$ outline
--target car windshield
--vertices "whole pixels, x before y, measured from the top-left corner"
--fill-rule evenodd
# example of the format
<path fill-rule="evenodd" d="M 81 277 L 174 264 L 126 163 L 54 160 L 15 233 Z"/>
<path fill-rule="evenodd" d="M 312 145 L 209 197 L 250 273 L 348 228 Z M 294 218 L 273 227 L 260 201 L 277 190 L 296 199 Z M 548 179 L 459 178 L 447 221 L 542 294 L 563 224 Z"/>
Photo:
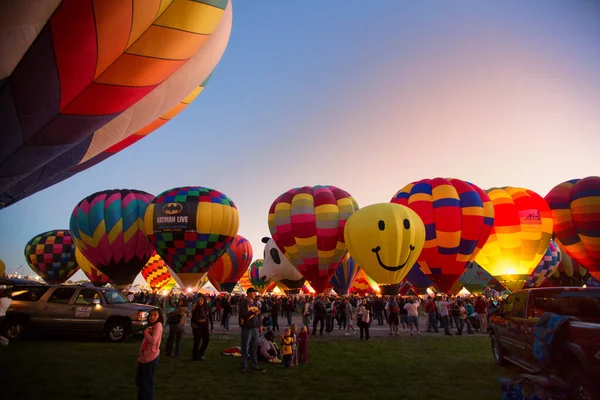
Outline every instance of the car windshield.
<path fill-rule="evenodd" d="M 114 304 L 129 303 L 128 299 L 119 292 L 115 290 L 102 290 L 102 292 L 108 304 Z"/>
<path fill-rule="evenodd" d="M 549 291 L 542 291 L 538 293 L 534 293 L 534 308 L 537 315 L 541 315 L 544 312 L 550 312 L 562 315 L 571 315 L 587 322 L 600 322 L 600 291 L 557 291 L 551 290 Z"/>

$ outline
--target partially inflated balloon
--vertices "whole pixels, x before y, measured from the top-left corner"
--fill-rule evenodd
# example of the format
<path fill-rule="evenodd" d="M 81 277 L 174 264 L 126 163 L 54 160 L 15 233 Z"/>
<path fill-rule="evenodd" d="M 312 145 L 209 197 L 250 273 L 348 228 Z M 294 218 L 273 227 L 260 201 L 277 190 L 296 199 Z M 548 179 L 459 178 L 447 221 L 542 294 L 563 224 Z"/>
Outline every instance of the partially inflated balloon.
<path fill-rule="evenodd" d="M 554 241 L 551 240 L 546 252 L 536 267 L 527 280 L 524 285 L 525 288 L 537 287 L 541 285 L 549 276 L 553 274 L 555 270 L 562 260 L 562 254 L 559 248 Z"/>
<path fill-rule="evenodd" d="M 485 245 L 475 260 L 478 264 L 510 290 L 517 290 L 523 287 L 526 280 L 536 267 L 548 248 L 552 234 L 552 219 L 549 207 L 545 200 L 535 192 L 522 188 L 507 187 L 489 189 L 487 192 L 494 206 L 495 218 L 492 233 Z"/>
<path fill-rule="evenodd" d="M 240 235 L 237 235 L 227 250 L 210 268 L 208 272 L 208 276 L 212 283 L 215 282 L 218 284 L 221 291 L 232 292 L 239 280 L 247 270 L 252 260 L 253 254 L 252 247 L 249 241 Z"/>
<path fill-rule="evenodd" d="M 142 191 L 124 189 L 120 190 L 109 190 L 96 193 L 84 199 L 74 208 L 70 221 L 70 228 L 75 242 L 82 253 L 96 268 L 106 275 L 117 285 L 121 286 L 131 284 L 154 252 L 152 245 L 145 236 L 142 229 L 145 212 L 153 198 L 151 194 Z"/>
<path fill-rule="evenodd" d="M 356 201 L 345 191 L 333 186 L 318 186 L 292 189 L 279 196 L 270 207 L 268 220 L 270 231 L 275 242 L 281 251 L 310 283 L 317 292 L 322 293 L 327 286 L 340 261 L 346 252 L 343 231 L 347 220 L 358 208 Z"/>
<path fill-rule="evenodd" d="M 28 242 L 25 248 L 24 253 L 26 261 L 33 271 L 41 277 L 46 283 L 53 284 L 61 284 L 68 280 L 79 269 L 75 257 L 75 244 L 69 230 L 53 230 L 37 235 Z"/>
<path fill-rule="evenodd" d="M 76 248 L 75 253 L 75 257 L 78 265 L 94 286 L 104 286 L 107 284 L 111 283 L 110 278 L 105 274 L 100 271 L 86 258 L 78 248 Z"/>
<path fill-rule="evenodd" d="M 407 185 L 395 194 L 391 202 L 409 207 L 419 215 L 425 225 L 426 235 L 424 248 L 418 259 L 421 268 L 442 292 L 448 292 L 483 246 L 489 237 L 494 219 L 494 210 L 488 195 L 476 185 L 457 179 L 434 178 L 421 180 Z"/>
<path fill-rule="evenodd" d="M 587 177 L 587 178 L 571 180 L 563 183 L 552 189 L 545 197 L 552 211 L 553 225 L 558 244 L 575 260 L 586 268 L 592 276 L 600 280 L 600 177 Z"/>
<path fill-rule="evenodd" d="M 405 279 L 415 288 L 422 291 L 434 285 L 433 281 L 431 281 L 427 275 L 423 273 L 419 266 L 417 262 L 407 274 Z"/>
<path fill-rule="evenodd" d="M 164 261 L 158 254 L 154 254 L 148 261 L 141 272 L 142 276 L 153 290 L 159 290 L 163 289 L 167 290 L 175 286 L 177 283 L 173 276 L 172 271 Z"/>
<path fill-rule="evenodd" d="M 250 265 L 249 272 L 249 276 L 250 282 L 255 289 L 257 289 L 260 294 L 264 294 L 268 287 L 270 282 L 265 281 L 261 278 L 262 276 L 262 271 L 261 271 L 263 264 L 263 259 L 257 259 Z"/>
<path fill-rule="evenodd" d="M 216 190 L 204 187 L 190 186 L 170 189 L 158 195 L 147 209 L 144 222 L 145 232 L 158 253 L 179 277 L 185 286 L 195 287 L 198 281 L 209 269 L 228 249 L 238 231 L 239 223 L 238 211 L 232 200 L 224 194 Z"/>
<path fill-rule="evenodd" d="M 333 288 L 337 294 L 342 295 L 348 294 L 349 290 L 354 282 L 360 269 L 358 265 L 350 255 L 351 254 L 347 253 L 340 263 L 330 281 Z"/>
<path fill-rule="evenodd" d="M 463 274 L 459 279 L 460 285 L 465 287 L 469 292 L 474 293 L 479 293 L 491 282 L 493 278 L 491 275 L 475 262 L 472 262 L 465 270 Z M 458 290 L 460 291 L 460 287 Z"/>
<path fill-rule="evenodd" d="M 366 273 L 380 285 L 399 285 L 415 263 L 423 247 L 425 239 L 425 228 L 419 216 L 411 209 L 401 205 L 389 203 L 383 203 L 368 206 L 355 212 L 348 220 L 345 227 L 344 234 L 350 254 Z"/>

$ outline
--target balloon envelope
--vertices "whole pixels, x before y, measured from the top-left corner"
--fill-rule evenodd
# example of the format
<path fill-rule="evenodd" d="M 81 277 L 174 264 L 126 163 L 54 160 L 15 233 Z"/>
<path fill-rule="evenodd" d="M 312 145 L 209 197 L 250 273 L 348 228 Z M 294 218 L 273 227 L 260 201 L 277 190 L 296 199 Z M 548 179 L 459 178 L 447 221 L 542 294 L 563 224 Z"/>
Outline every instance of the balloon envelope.
<path fill-rule="evenodd" d="M 91 283 L 95 286 L 104 286 L 107 284 L 111 283 L 110 278 L 105 274 L 100 271 L 86 258 L 78 248 L 76 248 L 75 253 L 75 257 L 78 265 L 87 277 Z"/>
<path fill-rule="evenodd" d="M 74 209 L 70 221 L 70 228 L 76 244 L 86 258 L 99 270 L 106 275 L 117 285 L 127 285 L 133 283 L 136 277 L 154 252 L 152 245 L 145 236 L 142 229 L 145 212 L 153 198 L 151 194 L 142 191 L 123 189 L 121 190 L 109 190 L 95 193 L 82 200 Z"/>
<path fill-rule="evenodd" d="M 263 259 L 257 259 L 250 265 L 249 272 L 249 277 L 251 285 L 256 289 L 257 289 L 260 294 L 264 294 L 268 287 L 271 282 L 264 281 L 261 277 L 262 273 Z"/>
<path fill-rule="evenodd" d="M 47 284 L 61 284 L 68 280 L 79 269 L 75 257 L 75 244 L 69 230 L 53 230 L 34 236 L 27 244 L 24 251 L 26 261 L 32 270 L 42 278 Z"/>
<path fill-rule="evenodd" d="M 448 292 L 483 246 L 489 237 L 494 219 L 494 210 L 488 195 L 476 185 L 457 179 L 434 178 L 421 180 L 407 185 L 395 194 L 391 202 L 409 207 L 419 215 L 425 226 L 426 235 L 424 248 L 419 257 L 418 261 L 421 268 L 442 292 Z"/>
<path fill-rule="evenodd" d="M 340 295 L 344 295 L 349 293 L 349 289 L 351 288 L 353 283 L 356 278 L 360 268 L 348 252 L 340 263 L 330 281 L 331 284 L 336 293 Z"/>
<path fill-rule="evenodd" d="M 559 248 L 554 241 L 551 240 L 546 252 L 536 267 L 527 280 L 524 285 L 525 288 L 537 287 L 541 285 L 549 276 L 553 274 L 562 259 L 562 254 Z"/>
<path fill-rule="evenodd" d="M 177 282 L 174 277 L 174 273 L 172 271 L 164 261 L 158 254 L 154 254 L 148 261 L 142 270 L 141 273 L 143 277 L 151 288 L 151 289 L 156 290 L 169 289 L 175 286 Z"/>
<path fill-rule="evenodd" d="M 218 283 L 222 291 L 232 292 L 235 286 L 251 264 L 253 255 L 252 247 L 249 241 L 241 235 L 237 235 L 227 250 L 208 270 L 208 276 L 211 281 Z"/>
<path fill-rule="evenodd" d="M 284 256 L 277 246 L 272 238 L 265 237 L 262 240 L 265 245 L 264 252 L 264 261 L 261 270 L 261 279 L 266 282 L 274 282 L 279 284 L 286 293 L 301 289 L 304 284 L 305 279 L 302 275 L 291 263 L 288 258 Z"/>
<path fill-rule="evenodd" d="M 493 279 L 492 275 L 479 266 L 476 262 L 472 262 L 465 270 L 459 279 L 459 283 L 472 293 L 478 293 L 482 291 Z"/>

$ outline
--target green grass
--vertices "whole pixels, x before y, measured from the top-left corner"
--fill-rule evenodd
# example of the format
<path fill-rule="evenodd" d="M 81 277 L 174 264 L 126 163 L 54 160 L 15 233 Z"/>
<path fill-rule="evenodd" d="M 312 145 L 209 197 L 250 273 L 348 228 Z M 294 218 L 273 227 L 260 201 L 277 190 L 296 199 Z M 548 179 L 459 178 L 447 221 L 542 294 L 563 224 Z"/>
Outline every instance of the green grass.
<path fill-rule="evenodd" d="M 371 398 L 383 399 L 400 397 L 413 400 L 424 399 L 497 399 L 501 397 L 497 378 L 513 376 L 510 370 L 496 366 L 493 361 L 488 337 L 418 337 L 393 340 L 376 338 L 367 343 L 354 339 L 311 338 L 309 345 L 309 364 L 284 370 L 283 365 L 263 364 L 266 373 L 255 372 L 239 373 L 240 358 L 219 355 L 224 347 L 238 346 L 238 337 L 214 335 L 211 340 L 204 363 L 192 363 L 189 359 L 192 342 L 185 339 L 183 346 L 184 358 L 161 357 L 156 374 L 156 399 L 206 399 L 243 398 L 328 399 Z M 136 360 L 140 342 L 135 340 L 122 344 L 110 344 L 102 342 L 46 339 L 15 341 L 0 350 L 0 385 L 3 399 L 61 398 L 66 399 L 131 399 L 136 397 L 135 377 Z"/>

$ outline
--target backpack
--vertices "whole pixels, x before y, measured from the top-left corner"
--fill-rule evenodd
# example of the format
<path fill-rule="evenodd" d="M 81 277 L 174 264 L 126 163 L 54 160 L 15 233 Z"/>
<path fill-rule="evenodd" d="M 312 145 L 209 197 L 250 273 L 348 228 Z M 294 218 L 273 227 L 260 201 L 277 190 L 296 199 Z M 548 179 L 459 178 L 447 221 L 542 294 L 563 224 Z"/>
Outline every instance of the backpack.
<path fill-rule="evenodd" d="M 392 303 L 391 308 L 392 313 L 397 314 L 400 312 L 400 308 L 397 303 L 393 302 L 395 303 Z"/>
<path fill-rule="evenodd" d="M 326 314 L 326 310 L 324 304 L 320 301 L 319 301 L 315 303 L 315 312 L 318 314 Z"/>

